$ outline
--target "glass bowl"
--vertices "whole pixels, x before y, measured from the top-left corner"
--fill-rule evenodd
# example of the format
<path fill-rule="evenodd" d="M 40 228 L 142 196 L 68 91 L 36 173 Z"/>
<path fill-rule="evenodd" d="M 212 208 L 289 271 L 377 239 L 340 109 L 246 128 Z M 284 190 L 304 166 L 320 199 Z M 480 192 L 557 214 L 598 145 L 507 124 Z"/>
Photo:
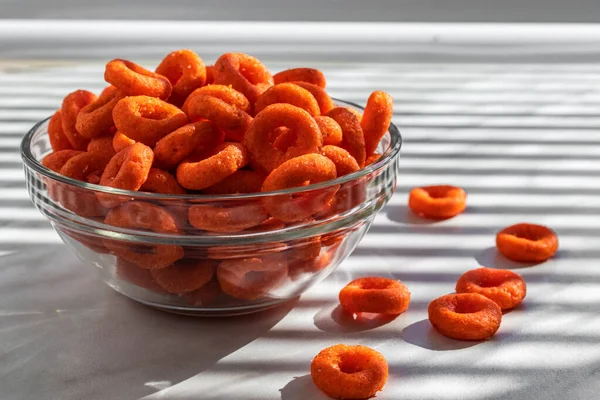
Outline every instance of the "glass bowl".
<path fill-rule="evenodd" d="M 358 172 L 330 181 L 288 190 L 239 195 L 170 195 L 119 190 L 75 180 L 53 172 L 39 163 L 51 150 L 47 131 L 48 118 L 35 125 L 22 140 L 21 151 L 29 195 L 36 208 L 48 218 L 66 245 L 83 261 L 96 267 L 102 280 L 118 292 L 141 303 L 166 311 L 192 315 L 233 315 L 260 311 L 296 297 L 327 276 L 353 251 L 368 229 L 378 211 L 382 209 L 392 196 L 395 186 L 402 136 L 392 124 L 378 147 L 382 157 Z M 354 104 L 336 101 L 340 105 L 362 110 Z M 189 223 L 188 215 L 195 218 L 195 227 Z"/>

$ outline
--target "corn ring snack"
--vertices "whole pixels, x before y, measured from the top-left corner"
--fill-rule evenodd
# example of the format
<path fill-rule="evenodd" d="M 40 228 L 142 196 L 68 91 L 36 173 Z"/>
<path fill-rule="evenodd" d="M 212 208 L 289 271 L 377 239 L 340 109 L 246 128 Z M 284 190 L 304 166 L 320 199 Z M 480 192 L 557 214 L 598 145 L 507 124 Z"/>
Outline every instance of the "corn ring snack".
<path fill-rule="evenodd" d="M 47 154 L 42 161 L 42 165 L 59 174 L 61 169 L 68 160 L 80 154 L 82 154 L 85 152 L 74 150 L 62 150 Z"/>
<path fill-rule="evenodd" d="M 184 188 L 194 190 L 200 190 L 211 186 L 231 175 L 248 164 L 248 155 L 246 149 L 242 144 L 233 142 L 225 142 L 208 151 L 200 151 L 193 154 L 178 166 L 176 176 L 178 181 Z"/>
<path fill-rule="evenodd" d="M 373 153 L 372 155 L 368 156 L 365 162 L 365 166 L 369 165 L 377 161 L 381 158 L 381 154 L 377 153 Z"/>
<path fill-rule="evenodd" d="M 215 303 L 219 297 L 223 295 L 223 293 L 217 280 L 215 276 L 210 281 L 198 289 L 188 293 L 184 294 L 183 298 L 185 299 L 188 304 L 198 307 L 209 306 Z"/>
<path fill-rule="evenodd" d="M 520 223 L 505 228 L 496 234 L 496 246 L 499 252 L 506 257 L 514 261 L 521 262 L 542 262 L 554 256 L 558 249 L 558 236 L 553 230 L 545 226 L 526 223 Z"/>
<path fill-rule="evenodd" d="M 478 293 L 492 300 L 498 304 L 502 310 L 512 309 L 520 304 L 526 296 L 526 284 L 523 278 L 519 275 L 509 270 L 505 270 L 489 268 L 479 268 L 465 272 L 459 279 L 456 284 L 456 293 Z"/>
<path fill-rule="evenodd" d="M 205 95 L 197 95 L 192 98 L 188 104 L 189 116 L 190 120 L 194 122 L 203 119 L 211 121 L 217 125 L 221 129 L 225 131 L 225 138 L 229 140 L 242 141 L 245 133 L 253 118 L 244 111 L 216 97 Z"/>
<path fill-rule="evenodd" d="M 277 254 L 238 259 L 230 259 L 221 261 L 217 269 L 217 278 L 223 292 L 234 298 L 244 300 L 255 300 L 267 296 L 271 290 L 275 289 L 283 283 L 287 277 L 288 267 L 284 257 Z"/>
<path fill-rule="evenodd" d="M 350 313 L 371 313 L 390 314 L 397 315 L 407 310 L 410 302 L 410 293 L 408 289 L 402 282 L 392 279 L 380 277 L 364 277 L 353 280 L 342 289 L 339 294 L 339 300 L 341 305 L 344 310 Z"/>
<path fill-rule="evenodd" d="M 464 211 L 466 207 L 466 193 L 462 188 L 445 185 L 439 185 L 437 186 L 428 186 L 412 189 L 409 194 L 409 208 L 416 214 L 424 217 L 438 219 L 444 219 L 453 217 Z"/>
<path fill-rule="evenodd" d="M 202 121 L 186 125 L 170 133 L 158 141 L 154 149 L 155 160 L 156 164 L 167 170 L 175 169 L 181 162 L 195 151 L 211 149 L 224 141 L 224 134 L 212 122 L 206 121 Z"/>
<path fill-rule="evenodd" d="M 89 141 L 89 140 L 81 135 L 76 128 L 76 124 L 77 116 L 84 107 L 96 101 L 97 97 L 92 93 L 85 90 L 78 90 L 71 93 L 64 98 L 61 109 L 61 115 L 62 129 L 64 134 L 75 150 L 85 150 Z"/>
<path fill-rule="evenodd" d="M 375 91 L 370 96 L 368 100 L 361 120 L 360 121 L 364 136 L 366 148 L 366 155 L 369 156 L 375 152 L 382 138 L 388 130 L 393 116 L 393 98 L 387 93 L 380 91 Z"/>
<path fill-rule="evenodd" d="M 297 138 L 296 133 L 292 130 L 286 127 L 282 126 L 277 128 L 271 133 L 270 137 L 275 139 L 271 140 L 273 148 L 277 149 L 284 153 L 291 147 L 295 145 Z"/>
<path fill-rule="evenodd" d="M 210 66 L 206 66 L 206 85 L 209 85 L 214 83 L 214 66 L 212 65 Z"/>
<path fill-rule="evenodd" d="M 148 203 L 136 201 L 130 201 L 110 210 L 106 216 L 104 222 L 113 226 L 130 229 L 141 229 L 159 233 L 172 234 L 180 233 L 179 229 L 173 216 L 162 207 Z M 184 256 L 184 252 L 182 246 L 161 244 L 157 245 L 137 245 L 127 242 L 109 239 L 104 239 L 104 244 L 117 256 L 144 269 L 159 269 L 168 267 Z"/>
<path fill-rule="evenodd" d="M 365 141 L 362 129 L 359 121 L 354 114 L 344 107 L 336 107 L 330 111 L 327 115 L 336 121 L 340 126 L 342 130 L 342 141 L 339 146 L 348 151 L 355 159 L 360 167 L 364 167 L 366 158 Z"/>
<path fill-rule="evenodd" d="M 349 152 L 340 147 L 330 145 L 324 146 L 321 150 L 321 154 L 331 160 L 335 164 L 336 168 L 337 177 L 339 177 L 358 171 L 360 168 L 358 164 L 355 159 L 351 156 Z"/>
<path fill-rule="evenodd" d="M 172 90 L 172 86 L 168 78 L 157 73 L 148 70 L 137 64 L 127 60 L 116 59 L 107 63 L 105 70 L 104 77 L 106 81 L 114 86 L 127 96 L 144 96 L 155 97 L 164 100 L 168 99 Z"/>
<path fill-rule="evenodd" d="M 113 147 L 113 137 L 105 136 L 91 139 L 87 147 L 87 153 L 93 153 L 106 160 L 107 164 L 116 153 Z"/>
<path fill-rule="evenodd" d="M 464 340 L 486 340 L 492 337 L 499 328 L 502 318 L 502 312 L 500 306 L 493 301 L 480 294 L 474 293 L 447 294 L 446 295 L 434 300 L 429 304 L 428 311 L 429 319 L 432 325 L 437 331 L 443 335 L 453 339 Z"/>
<path fill-rule="evenodd" d="M 193 91 L 187 98 L 182 107 L 182 109 L 186 114 L 190 115 L 189 105 L 195 97 L 205 95 L 215 97 L 223 101 L 228 104 L 248 113 L 250 109 L 250 103 L 244 95 L 229 86 L 211 84 L 211 85 L 204 86 Z"/>
<path fill-rule="evenodd" d="M 105 168 L 100 180 L 100 185 L 126 190 L 131 190 L 135 191 L 139 190 L 146 180 L 152 165 L 154 156 L 152 150 L 148 147 L 141 143 L 137 143 L 122 150 L 113 157 Z M 119 205 L 123 200 L 116 196 L 105 193 L 97 193 L 98 200 L 106 207 L 109 208 Z"/>
<path fill-rule="evenodd" d="M 314 118 L 319 128 L 323 138 L 323 145 L 331 145 L 338 146 L 342 143 L 343 135 L 342 130 L 340 126 L 336 121 L 329 117 L 325 116 L 319 116 Z"/>
<path fill-rule="evenodd" d="M 279 190 L 302 186 L 307 182 L 314 184 L 336 178 L 336 168 L 334 163 L 327 158 L 318 154 L 307 154 L 287 161 L 270 173 L 263 184 L 262 192 Z M 308 193 L 295 197 L 291 195 L 282 195 L 265 197 L 263 201 L 267 210 L 271 216 L 284 222 L 294 222 L 306 219 L 326 206 L 335 194 L 337 188 L 329 188 L 312 193 Z"/>
<path fill-rule="evenodd" d="M 360 345 L 351 346 L 342 344 L 338 344 L 324 349 L 311 362 L 311 377 L 316 386 L 328 395 L 336 399 L 366 399 L 375 396 L 377 392 L 382 390 L 388 378 L 388 363 L 382 354 L 368 347 Z"/>
<path fill-rule="evenodd" d="M 144 269 L 117 256 L 116 273 L 118 277 L 136 286 L 159 293 L 164 293 L 165 291 L 155 280 L 148 269 Z"/>
<path fill-rule="evenodd" d="M 287 82 L 292 82 L 297 81 L 309 83 L 321 88 L 326 88 L 326 79 L 324 75 L 320 70 L 311 68 L 293 68 L 282 71 L 278 73 L 273 76 L 274 82 L 276 84 Z"/>
<path fill-rule="evenodd" d="M 217 183 L 202 190 L 206 194 L 216 195 L 231 194 L 243 194 L 260 192 L 265 178 L 265 176 L 255 171 L 239 170 Z"/>
<path fill-rule="evenodd" d="M 138 142 L 144 143 L 149 146 L 154 146 L 156 142 L 169 133 L 189 123 L 187 115 L 178 108 L 170 104 L 158 99 L 146 96 L 131 96 L 123 99 L 118 102 L 114 108 L 113 113 L 113 118 L 117 129 L 126 136 Z"/>
<path fill-rule="evenodd" d="M 110 159 L 100 154 L 87 152 L 85 152 L 69 159 L 63 166 L 60 171 L 60 174 L 67 177 L 78 180 L 91 183 L 99 183 L 97 182 L 89 182 L 89 176 L 97 176 L 101 175 Z"/>
<path fill-rule="evenodd" d="M 173 175 L 163 170 L 156 168 L 150 168 L 147 178 L 138 191 L 166 194 L 185 194 L 186 192 L 179 184 Z"/>
<path fill-rule="evenodd" d="M 184 49 L 170 52 L 156 68 L 155 72 L 167 78 L 170 82 L 172 86 L 172 92 L 169 98 L 170 103 L 180 106 L 185 100 L 191 92 L 205 84 L 206 80 L 206 68 L 202 59 L 193 50 Z"/>
<path fill-rule="evenodd" d="M 213 72 L 214 78 L 214 83 L 224 85 L 230 85 L 236 90 L 242 93 L 252 103 L 256 102 L 257 98 L 269 87 L 273 85 L 273 77 L 266 67 L 257 59 L 246 54 L 240 53 L 227 53 L 220 56 L 215 63 Z"/>
<path fill-rule="evenodd" d="M 175 294 L 185 294 L 199 289 L 209 282 L 215 274 L 216 266 L 216 262 L 210 260 L 184 259 L 178 261 L 166 268 L 149 270 L 154 279 L 165 291 Z"/>
<path fill-rule="evenodd" d="M 325 114 L 332 110 L 335 106 L 334 102 L 324 89 L 314 84 L 299 81 L 295 81 L 290 83 L 292 83 L 297 85 L 310 92 L 318 103 L 321 114 Z"/>
<path fill-rule="evenodd" d="M 260 224 L 267 219 L 267 215 L 261 203 L 246 203 L 244 204 L 236 205 L 229 207 L 220 207 L 208 205 L 190 205 L 188 217 L 190 224 L 195 228 L 211 232 L 228 233 L 232 233 L 237 232 L 251 228 Z"/>
<path fill-rule="evenodd" d="M 126 136 L 126 135 L 119 131 L 118 131 L 114 134 L 113 138 L 112 145 L 115 152 L 117 153 L 124 149 L 125 148 L 130 146 L 136 143 L 136 141 Z"/>
<path fill-rule="evenodd" d="M 57 110 L 53 115 L 49 121 L 48 126 L 48 135 L 51 146 L 54 152 L 57 152 L 63 150 L 72 150 L 73 146 L 72 145 L 64 133 L 62 126 L 61 110 Z"/>
<path fill-rule="evenodd" d="M 280 103 L 290 104 L 305 110 L 313 117 L 320 115 L 320 108 L 314 96 L 307 90 L 293 83 L 283 83 L 272 86 L 259 96 L 254 106 L 255 113 L 258 113 L 270 105 Z"/>
<path fill-rule="evenodd" d="M 107 134 L 114 125 L 112 113 L 115 105 L 125 96 L 114 87 L 108 86 L 102 93 L 98 99 L 82 108 L 77 116 L 75 126 L 78 132 L 85 138 L 91 139 Z"/>
<path fill-rule="evenodd" d="M 267 107 L 256 115 L 245 134 L 244 140 L 254 168 L 267 173 L 272 171 L 287 160 L 304 154 L 317 153 L 322 145 L 322 135 L 314 119 L 304 110 L 289 104 L 274 104 Z M 295 143 L 284 152 L 273 147 L 269 139 L 274 130 L 283 126 L 289 128 L 294 132 L 296 139 Z"/>

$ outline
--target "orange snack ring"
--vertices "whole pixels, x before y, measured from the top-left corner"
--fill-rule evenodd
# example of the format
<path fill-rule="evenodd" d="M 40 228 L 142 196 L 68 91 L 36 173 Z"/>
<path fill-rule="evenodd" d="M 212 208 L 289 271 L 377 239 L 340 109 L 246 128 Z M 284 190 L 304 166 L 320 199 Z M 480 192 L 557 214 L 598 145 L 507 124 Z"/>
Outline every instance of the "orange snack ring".
<path fill-rule="evenodd" d="M 206 194 L 218 195 L 225 194 L 243 194 L 260 192 L 263 183 L 265 179 L 264 175 L 254 171 L 244 170 L 238 170 L 231 175 L 211 186 L 204 189 L 203 192 Z"/>
<path fill-rule="evenodd" d="M 304 239 L 292 244 L 288 244 L 289 250 L 287 251 L 289 260 L 305 260 L 303 261 L 311 260 L 319 256 L 321 249 L 321 240 L 320 236 Z"/>
<path fill-rule="evenodd" d="M 195 97 L 205 95 L 215 97 L 223 101 L 228 104 L 246 112 L 250 111 L 250 103 L 246 97 L 241 93 L 229 86 L 210 84 L 194 90 L 187 98 L 181 108 L 186 114 L 190 114 L 189 106 Z"/>
<path fill-rule="evenodd" d="M 325 146 L 321 149 L 321 154 L 329 159 L 334 163 L 336 167 L 337 177 L 339 177 L 358 171 L 360 168 L 358 164 L 355 159 L 351 156 L 349 152 L 340 147 L 336 146 L 329 145 Z"/>
<path fill-rule="evenodd" d="M 85 138 L 92 139 L 107 133 L 114 124 L 112 113 L 115 105 L 125 96 L 114 87 L 108 86 L 97 100 L 87 105 L 81 109 L 77 116 L 75 126 L 78 132 Z"/>
<path fill-rule="evenodd" d="M 150 168 L 147 178 L 138 191 L 166 194 L 185 194 L 186 192 L 179 184 L 173 175 L 165 171 L 158 168 Z"/>
<path fill-rule="evenodd" d="M 335 104 L 331 98 L 324 89 L 314 84 L 298 81 L 292 82 L 293 83 L 305 89 L 311 93 L 319 105 L 320 113 L 324 114 L 328 113 L 331 109 L 335 108 Z"/>
<path fill-rule="evenodd" d="M 149 146 L 154 146 L 156 142 L 169 133 L 185 125 L 189 122 L 186 114 L 178 108 L 166 102 L 159 99 L 146 96 L 131 96 L 123 99 L 118 102 L 114 108 L 113 113 L 113 118 L 117 129 L 128 137 L 134 140 L 145 144 Z"/>
<path fill-rule="evenodd" d="M 366 155 L 365 144 L 363 132 L 359 121 L 354 114 L 344 107 L 336 107 L 327 114 L 339 124 L 342 130 L 342 141 L 339 146 L 348 151 L 355 159 L 361 168 L 365 166 Z"/>
<path fill-rule="evenodd" d="M 346 109 L 356 116 L 360 123 L 361 120 L 362 122 L 363 114 L 361 113 L 357 110 L 351 107 L 345 107 Z"/>
<path fill-rule="evenodd" d="M 292 130 L 286 127 L 281 126 L 275 129 L 272 133 L 274 140 L 272 140 L 272 146 L 277 149 L 284 153 L 291 147 L 295 145 L 297 138 L 296 133 Z"/>
<path fill-rule="evenodd" d="M 61 169 L 68 160 L 80 154 L 82 154 L 85 152 L 74 150 L 60 150 L 49 154 L 42 159 L 42 165 L 51 170 L 59 174 Z"/>
<path fill-rule="evenodd" d="M 320 70 L 311 68 L 293 68 L 282 71 L 278 73 L 273 76 L 274 82 L 276 84 L 298 81 L 303 82 L 314 85 L 320 88 L 326 88 L 326 79 L 324 75 Z"/>
<path fill-rule="evenodd" d="M 182 162 L 177 168 L 176 176 L 178 181 L 184 188 L 194 190 L 200 190 L 211 186 L 231 175 L 248 164 L 248 156 L 245 148 L 242 144 L 233 142 L 224 142 L 209 151 L 202 151 L 194 153 L 187 159 Z"/>
<path fill-rule="evenodd" d="M 223 293 L 217 280 L 216 276 L 207 283 L 198 289 L 188 293 L 184 294 L 183 298 L 187 301 L 188 304 L 199 307 L 200 306 L 209 306 L 215 303 L 216 301 Z"/>
<path fill-rule="evenodd" d="M 311 362 L 311 377 L 316 386 L 328 395 L 336 399 L 366 399 L 374 396 L 379 391 L 383 389 L 388 377 L 388 363 L 382 354 L 368 347 L 360 345 L 351 346 L 343 344 L 338 344 L 322 350 Z"/>
<path fill-rule="evenodd" d="M 205 205 L 194 205 L 190 206 L 188 214 L 189 221 L 191 225 L 198 229 L 212 232 L 227 233 L 237 232 L 259 225 L 267 219 L 267 215 L 260 203 L 250 203 L 246 204 L 242 204 L 230 207 L 220 207 Z"/>
<path fill-rule="evenodd" d="M 112 145 L 115 152 L 117 153 L 124 149 L 125 148 L 130 146 L 136 143 L 136 141 L 126 136 L 126 135 L 119 131 L 118 131 L 114 134 L 113 138 Z"/>
<path fill-rule="evenodd" d="M 288 270 L 288 275 L 290 279 L 294 281 L 298 279 L 302 274 L 314 274 L 318 273 L 326 268 L 331 265 L 332 258 L 333 256 L 332 252 L 327 251 L 320 254 L 320 255 L 308 260 L 297 259 L 293 259 L 293 258 L 288 261 L 289 265 Z"/>
<path fill-rule="evenodd" d="M 255 300 L 266 296 L 269 292 L 282 284 L 287 277 L 288 269 L 287 263 L 281 255 L 269 255 L 238 259 L 229 259 L 221 261 L 217 269 L 217 278 L 223 292 L 234 298 L 244 300 Z"/>
<path fill-rule="evenodd" d="M 141 96 L 139 95 L 154 97 L 164 100 L 168 99 L 172 90 L 172 86 L 168 78 L 157 73 L 148 70 L 137 64 L 130 61 L 119 59 L 115 59 L 106 64 L 104 76 L 105 80 L 117 88 L 123 93 L 128 96 Z"/>
<path fill-rule="evenodd" d="M 106 160 L 107 163 L 116 153 L 113 147 L 113 137 L 109 136 L 104 136 L 92 139 L 88 145 L 87 150 L 88 153 L 93 153 Z"/>
<path fill-rule="evenodd" d="M 319 127 L 319 128 L 323 138 L 323 145 L 333 145 L 338 146 L 341 144 L 343 137 L 342 129 L 336 121 L 329 117 L 325 116 L 319 116 L 314 119 Z"/>
<path fill-rule="evenodd" d="M 365 162 L 365 166 L 369 165 L 377 161 L 381 158 L 381 154 L 377 153 L 373 153 L 372 155 L 368 156 Z"/>
<path fill-rule="evenodd" d="M 448 294 L 434 300 L 429 304 L 428 311 L 429 319 L 432 325 L 439 333 L 450 338 L 460 340 L 486 340 L 492 337 L 499 328 L 502 318 L 502 312 L 500 307 L 495 302 L 480 294 L 474 293 Z"/>
<path fill-rule="evenodd" d="M 105 168 L 100 180 L 100 185 L 126 190 L 138 191 L 145 182 L 153 162 L 154 155 L 150 148 L 141 143 L 136 143 L 122 150 L 113 157 Z M 124 199 L 105 193 L 98 193 L 97 196 L 99 200 L 105 207 L 109 208 L 114 207 L 121 203 Z"/>
<path fill-rule="evenodd" d="M 156 281 L 151 275 L 150 270 L 144 269 L 117 256 L 116 273 L 119 278 L 139 287 L 159 293 L 164 293 L 165 291 Z"/>
<path fill-rule="evenodd" d="M 267 89 L 274 84 L 273 77 L 266 67 L 257 59 L 246 54 L 240 53 L 227 53 L 220 56 L 215 63 L 213 73 L 215 84 L 230 85 L 236 90 L 244 94 L 248 100 L 252 103 L 256 102 L 257 98 Z"/>
<path fill-rule="evenodd" d="M 214 82 L 214 65 L 209 65 L 211 66 L 206 66 L 206 80 L 205 84 L 208 85 L 215 83 Z"/>
<path fill-rule="evenodd" d="M 72 145 L 66 136 L 63 131 L 62 125 L 61 110 L 57 110 L 53 115 L 49 121 L 48 126 L 48 135 L 51 146 L 54 152 L 57 152 L 63 150 L 72 150 L 73 146 Z"/>
<path fill-rule="evenodd" d="M 393 114 L 393 98 L 387 93 L 380 91 L 375 91 L 370 96 L 365 107 L 362 119 L 360 121 L 364 134 L 367 157 L 375 152 L 381 139 L 389 129 Z"/>
<path fill-rule="evenodd" d="M 307 182 L 314 184 L 336 178 L 336 168 L 334 163 L 327 158 L 318 154 L 307 154 L 287 161 L 274 170 L 265 180 L 262 188 L 262 192 L 279 190 L 302 186 Z M 304 194 L 297 198 L 292 195 L 281 195 L 264 198 L 263 203 L 271 216 L 285 222 L 294 222 L 303 220 L 325 207 L 334 195 L 337 188 L 329 188 L 324 190 L 313 193 Z"/>
<path fill-rule="evenodd" d="M 110 159 L 96 153 L 85 152 L 69 159 L 63 166 L 60 171 L 61 175 L 74 179 L 87 182 L 90 175 L 98 175 L 102 173 Z"/>
<path fill-rule="evenodd" d="M 527 223 L 520 223 L 505 228 L 496 234 L 496 246 L 499 252 L 506 257 L 514 261 L 521 262 L 542 262 L 554 256 L 558 249 L 558 236 L 553 230 L 545 226 Z"/>
<path fill-rule="evenodd" d="M 523 278 L 519 275 L 510 270 L 506 270 L 487 268 L 479 268 L 465 272 L 457 281 L 456 288 L 456 293 L 478 293 L 492 300 L 498 304 L 502 310 L 512 309 L 521 303 L 526 295 L 526 284 Z"/>
<path fill-rule="evenodd" d="M 320 108 L 314 96 L 307 90 L 293 83 L 283 83 L 272 86 L 259 96 L 254 106 L 255 113 L 258 113 L 271 104 L 283 103 L 290 104 L 303 109 L 309 113 L 313 117 L 320 115 Z"/>
<path fill-rule="evenodd" d="M 322 135 L 314 119 L 304 110 L 289 104 L 274 104 L 267 107 L 255 116 L 254 120 L 250 124 L 244 138 L 244 143 L 248 150 L 252 164 L 256 169 L 269 173 L 287 160 L 304 154 L 317 153 L 322 145 Z M 275 129 L 284 126 L 293 130 L 297 141 L 284 152 L 273 147 L 270 141 L 269 137 Z"/>
<path fill-rule="evenodd" d="M 172 86 L 172 92 L 169 98 L 169 102 L 177 105 L 181 105 L 190 93 L 196 89 L 204 85 L 206 81 L 206 67 L 201 57 L 191 50 L 185 49 L 170 52 L 156 68 L 155 72 L 167 78 L 170 82 Z"/>
<path fill-rule="evenodd" d="M 223 142 L 224 138 L 224 134 L 212 122 L 206 121 L 202 121 L 186 125 L 170 133 L 158 141 L 154 148 L 155 160 L 156 164 L 167 170 L 175 169 L 184 159 L 199 149 L 210 149 Z"/>
<path fill-rule="evenodd" d="M 225 131 L 226 139 L 237 141 L 242 141 L 245 133 L 253 118 L 244 111 L 216 97 L 207 95 L 197 95 L 192 98 L 188 105 L 189 117 L 191 121 L 196 121 L 204 119 L 211 121 L 216 124 L 219 128 Z"/>
<path fill-rule="evenodd" d="M 86 106 L 96 101 L 97 97 L 91 92 L 84 90 L 77 90 L 67 95 L 62 102 L 61 113 L 62 130 L 65 135 L 75 150 L 85 150 L 89 141 L 89 140 L 81 135 L 76 128 L 76 122 L 79 112 Z"/>
<path fill-rule="evenodd" d="M 466 193 L 462 188 L 445 185 L 439 185 L 435 186 L 427 186 L 412 189 L 409 194 L 409 199 L 408 203 L 409 207 L 415 214 L 429 218 L 442 219 L 454 217 L 464 211 L 466 207 Z"/>
<path fill-rule="evenodd" d="M 267 242 L 265 243 L 261 243 L 261 247 L 254 244 L 242 245 L 224 245 L 209 247 L 206 256 L 210 259 L 221 260 L 236 259 L 236 260 L 248 258 L 268 256 L 275 256 L 282 257 L 283 252 L 288 248 L 283 242 Z M 261 226 L 262 224 L 247 230 L 249 232 L 259 232 L 264 231 Z M 258 231 L 252 231 L 255 227 Z"/>
<path fill-rule="evenodd" d="M 315 217 L 320 219 L 329 217 L 329 216 L 343 213 L 364 203 L 366 199 L 366 181 L 362 180 L 358 181 L 353 181 L 342 185 L 331 200 L 327 207 L 323 208 L 323 210 L 316 214 Z"/>
<path fill-rule="evenodd" d="M 211 260 L 182 259 L 167 268 L 151 270 L 150 272 L 153 277 L 160 286 L 169 293 L 178 294 L 182 294 L 191 292 L 200 288 L 210 281 L 214 274 L 216 267 L 216 263 Z"/>
<path fill-rule="evenodd" d="M 364 312 L 369 313 L 390 314 L 397 315 L 407 310 L 410 302 L 410 293 L 408 289 L 402 282 L 392 279 L 380 277 L 364 277 L 353 280 L 342 289 L 339 294 L 339 300 L 342 307 L 346 312 L 353 313 L 359 313 Z"/>
<path fill-rule="evenodd" d="M 167 234 L 176 234 L 180 232 L 174 217 L 162 207 L 148 203 L 136 201 L 130 201 L 110 210 L 103 221 L 107 224 L 128 229 L 142 229 Z M 168 267 L 184 256 L 184 252 L 182 246 L 161 244 L 143 247 L 152 249 L 149 251 L 139 252 L 127 242 L 105 239 L 103 244 L 119 257 L 144 269 L 160 269 Z"/>

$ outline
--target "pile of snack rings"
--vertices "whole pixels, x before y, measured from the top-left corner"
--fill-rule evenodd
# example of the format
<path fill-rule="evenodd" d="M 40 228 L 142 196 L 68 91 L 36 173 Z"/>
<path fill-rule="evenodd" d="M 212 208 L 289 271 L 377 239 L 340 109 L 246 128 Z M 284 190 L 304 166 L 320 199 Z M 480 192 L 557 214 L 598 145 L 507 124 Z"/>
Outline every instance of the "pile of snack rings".
<path fill-rule="evenodd" d="M 362 115 L 351 109 L 336 106 L 325 91 L 326 79 L 318 69 L 295 68 L 272 75 L 258 59 L 242 53 L 225 53 L 210 67 L 192 50 L 179 50 L 168 54 L 153 72 L 127 60 L 114 59 L 106 65 L 105 79 L 110 85 L 98 96 L 81 89 L 66 96 L 60 109 L 52 116 L 47 130 L 53 151 L 41 162 L 48 168 L 67 177 L 114 188 L 168 194 L 235 194 L 277 190 L 326 181 L 355 172 L 381 157 L 375 152 L 392 119 L 393 100 L 386 92 L 372 92 Z M 457 280 L 456 292 L 431 301 L 428 312 L 431 325 L 446 337 L 462 340 L 487 340 L 499 329 L 503 311 L 519 306 L 526 294 L 526 282 L 513 271 L 485 268 L 468 271 Z M 117 270 L 124 279 L 145 288 L 161 292 L 193 295 L 189 300 L 204 305 L 222 291 L 235 298 L 251 300 L 261 297 L 266 291 L 248 291 L 233 284 L 237 260 L 223 260 L 216 273 L 213 261 L 194 261 L 194 268 L 187 268 L 182 251 L 175 246 L 157 246 L 156 254 L 141 254 L 106 241 L 104 245 L 118 256 Z M 342 399 L 364 399 L 375 395 L 387 382 L 388 368 L 384 355 L 368 347 L 338 344 L 322 351 L 312 360 L 311 375 L 316 385 L 331 397 Z M 154 204 L 123 200 L 100 192 L 94 202 L 75 201 L 49 186 L 49 194 L 75 213 L 121 227 L 147 229 L 163 233 L 179 233 L 180 221 L 167 210 Z M 208 206 L 190 206 L 186 223 L 202 231 L 232 233 L 258 226 L 277 229 L 331 208 L 340 211 L 333 192 L 325 201 L 320 197 L 302 210 L 278 207 L 276 202 L 263 204 L 266 209 L 245 209 L 247 218 L 234 218 Z M 380 277 L 362 277 L 351 282 L 338 293 L 342 310 L 359 317 L 362 312 L 396 316 L 409 308 L 410 292 L 401 281 Z M 553 256 L 558 248 L 557 234 L 545 226 L 519 223 L 501 230 L 496 237 L 497 250 L 512 261 L 541 262 Z M 452 218 L 466 209 L 466 193 L 460 187 L 431 186 L 413 189 L 409 195 L 409 209 L 422 217 L 438 219 Z M 271 264 L 267 269 L 260 257 L 244 259 L 247 270 L 276 271 Z"/>

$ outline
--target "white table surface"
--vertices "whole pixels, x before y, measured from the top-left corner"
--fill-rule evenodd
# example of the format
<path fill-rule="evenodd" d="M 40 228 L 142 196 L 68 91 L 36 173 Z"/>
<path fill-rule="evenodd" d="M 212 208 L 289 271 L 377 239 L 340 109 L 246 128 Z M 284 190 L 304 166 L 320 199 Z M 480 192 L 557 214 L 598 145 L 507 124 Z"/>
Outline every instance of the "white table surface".
<path fill-rule="evenodd" d="M 310 381 L 309 366 L 314 354 L 335 343 L 364 344 L 383 352 L 390 365 L 390 378 L 377 399 L 423 399 L 463 400 L 476 399 L 579 400 L 600 399 L 600 248 L 600 116 L 600 66 L 570 62 L 565 52 L 580 50 L 591 58 L 599 40 L 596 27 L 580 38 L 583 44 L 562 43 L 556 51 L 542 33 L 534 36 L 525 46 L 508 46 L 491 55 L 481 37 L 501 42 L 505 31 L 483 30 L 482 36 L 465 34 L 473 43 L 444 45 L 452 26 L 429 37 L 427 27 L 405 29 L 383 47 L 367 50 L 377 39 L 376 28 L 367 38 L 358 27 L 355 40 L 366 53 L 351 57 L 351 40 L 347 38 L 331 56 L 310 38 L 285 44 L 285 31 L 278 52 L 237 32 L 242 49 L 255 50 L 274 71 L 292 65 L 312 65 L 326 72 L 330 94 L 362 104 L 373 89 L 387 90 L 397 99 L 395 120 L 404 136 L 397 191 L 357 249 L 339 269 L 297 301 L 261 314 L 227 319 L 197 319 L 166 314 L 132 302 L 100 283 L 92 269 L 73 256 L 27 198 L 18 148 L 21 137 L 37 121 L 51 114 L 67 92 L 80 88 L 100 90 L 104 62 L 118 55 L 154 66 L 166 48 L 193 47 L 210 63 L 219 52 L 232 50 L 235 34 L 190 40 L 177 33 L 153 47 L 140 45 L 149 38 L 124 38 L 120 48 L 117 31 L 102 42 L 103 26 L 96 25 L 32 26 L 20 29 L 10 22 L 0 24 L 0 252 L 0 400 L 75 399 L 171 399 L 310 400 L 325 399 Z M 499 333 L 487 343 L 451 341 L 434 332 L 427 321 L 426 307 L 433 298 L 451 292 L 459 274 L 482 265 L 511 268 L 519 267 L 495 255 L 493 234 L 503 226 L 522 221 L 546 224 L 558 231 L 561 246 L 557 258 L 535 267 L 515 269 L 527 279 L 528 293 L 523 306 L 505 315 Z M 335 309 L 338 290 L 354 277 L 374 274 L 402 279 L 412 291 L 411 309 L 388 324 L 349 325 L 338 319 Z M 467 212 L 451 220 L 432 224 L 412 217 L 406 210 L 407 192 L 413 186 L 435 183 L 459 184 L 469 192 Z M 574 31 L 563 31 L 562 42 L 578 42 Z M 528 59 L 537 48 L 544 62 Z M 422 62 L 423 57 L 437 58 L 437 62 Z M 457 64 L 456 53 L 467 60 Z M 545 55 L 562 63 L 548 63 Z"/>

